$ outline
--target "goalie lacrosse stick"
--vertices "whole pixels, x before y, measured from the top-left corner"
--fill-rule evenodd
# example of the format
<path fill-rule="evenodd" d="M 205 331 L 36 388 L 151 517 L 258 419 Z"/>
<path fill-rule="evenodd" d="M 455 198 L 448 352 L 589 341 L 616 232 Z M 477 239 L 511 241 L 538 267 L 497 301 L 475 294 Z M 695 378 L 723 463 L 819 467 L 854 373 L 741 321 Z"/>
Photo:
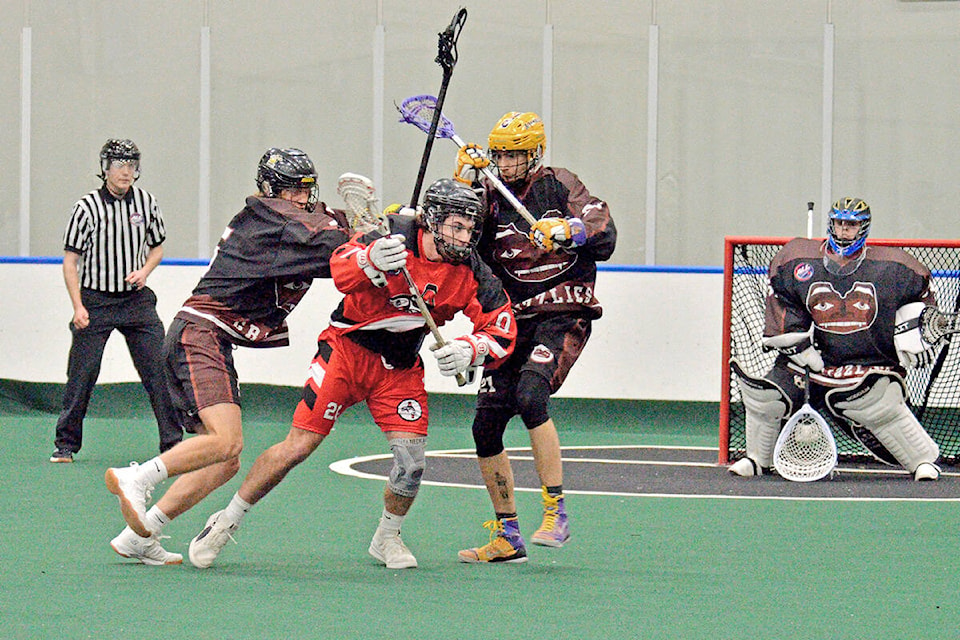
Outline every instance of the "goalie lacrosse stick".
<path fill-rule="evenodd" d="M 367 233 L 376 229 L 385 236 L 390 234 L 389 224 L 384 213 L 380 210 L 378 197 L 374 186 L 368 178 L 359 174 L 345 173 L 338 178 L 337 192 L 343 199 L 348 208 L 348 221 L 352 230 Z M 438 346 L 442 346 L 446 344 L 415 282 L 407 269 L 403 267 L 400 271 L 407 283 L 411 296 Z M 458 372 L 455 376 L 458 386 L 465 386 L 468 380 Z"/>
<path fill-rule="evenodd" d="M 429 95 L 420 95 L 407 98 L 397 107 L 401 117 L 401 122 L 412 124 L 428 134 L 428 141 L 435 136 L 452 140 L 459 148 L 465 145 L 464 141 L 456 134 L 453 123 L 441 113 L 441 102 L 436 98 Z M 481 171 L 514 208 L 532 227 L 537 221 L 523 204 L 489 167 L 483 167 Z M 434 127 L 434 122 L 439 124 Z"/>
<path fill-rule="evenodd" d="M 943 338 L 952 334 L 960 333 L 960 315 L 943 312 L 936 307 L 924 305 L 918 317 L 903 325 L 898 325 L 895 330 L 896 333 L 908 332 L 912 329 L 918 328 L 923 342 L 930 346 L 936 345 Z M 916 305 L 923 303 L 912 303 Z"/>
<path fill-rule="evenodd" d="M 467 12 L 465 8 L 460 8 L 447 28 L 439 34 L 437 62 L 442 67 L 443 77 L 437 100 L 438 104 L 437 112 L 429 126 L 429 134 L 425 145 L 417 178 L 411 199 L 410 207 L 415 209 L 419 201 L 420 193 L 431 153 L 434 137 L 438 125 L 440 112 L 452 74 L 453 70 L 458 58 L 457 41 L 466 20 Z"/>
<path fill-rule="evenodd" d="M 804 402 L 800 409 L 791 417 L 780 433 L 774 449 L 774 467 L 780 476 L 790 481 L 803 482 L 816 481 L 828 475 L 837 465 L 837 449 L 835 439 L 829 426 L 824 419 L 810 404 L 810 382 L 809 369 L 805 368 Z"/>

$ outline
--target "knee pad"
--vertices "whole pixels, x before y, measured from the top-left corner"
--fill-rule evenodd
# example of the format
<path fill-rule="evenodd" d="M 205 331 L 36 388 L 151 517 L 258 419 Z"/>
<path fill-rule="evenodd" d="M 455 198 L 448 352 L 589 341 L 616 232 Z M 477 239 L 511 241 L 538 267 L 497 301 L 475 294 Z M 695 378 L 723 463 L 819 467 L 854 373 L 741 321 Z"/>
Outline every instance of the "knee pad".
<path fill-rule="evenodd" d="M 779 386 L 769 380 L 740 376 L 740 390 L 746 412 L 745 419 L 746 455 L 763 468 L 772 467 L 774 451 L 784 418 L 792 413 L 792 401 Z"/>
<path fill-rule="evenodd" d="M 482 458 L 495 456 L 504 451 L 503 437 L 510 415 L 507 411 L 500 410 L 478 409 L 472 427 L 477 456 Z"/>
<path fill-rule="evenodd" d="M 903 467 L 912 473 L 922 462 L 934 463 L 939 456 L 939 447 L 927 433 L 905 403 L 903 379 L 898 375 L 891 373 L 870 373 L 857 385 L 851 389 L 834 389 L 826 394 L 826 403 L 831 412 L 870 431 Z"/>
<path fill-rule="evenodd" d="M 425 468 L 425 449 L 426 437 L 419 438 L 400 438 L 392 440 L 390 444 L 394 459 L 394 463 L 391 469 L 388 480 L 388 487 L 395 495 L 411 498 L 415 497 L 419 489 L 423 472 Z"/>
<path fill-rule="evenodd" d="M 543 424 L 549 420 L 549 414 L 547 408 L 551 390 L 549 381 L 540 374 L 530 371 L 523 371 L 519 378 L 516 391 L 516 397 L 517 409 L 527 429 L 533 429 Z"/>

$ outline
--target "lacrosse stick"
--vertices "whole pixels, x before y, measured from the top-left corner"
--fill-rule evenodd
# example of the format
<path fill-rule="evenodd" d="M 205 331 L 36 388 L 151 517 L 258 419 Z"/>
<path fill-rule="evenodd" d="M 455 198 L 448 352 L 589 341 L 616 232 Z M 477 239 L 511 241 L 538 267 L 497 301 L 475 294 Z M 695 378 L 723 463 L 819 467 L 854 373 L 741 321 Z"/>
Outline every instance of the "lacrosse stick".
<path fill-rule="evenodd" d="M 790 481 L 803 482 L 816 481 L 828 475 L 837 465 L 837 451 L 835 439 L 829 426 L 824 419 L 810 404 L 810 383 L 809 368 L 805 369 L 804 404 L 790 419 L 779 434 L 774 451 L 774 467 L 780 476 Z"/>
<path fill-rule="evenodd" d="M 343 199 L 348 208 L 348 221 L 352 230 L 365 233 L 375 230 L 386 236 L 390 233 L 389 224 L 379 205 L 379 199 L 374 186 L 368 178 L 359 174 L 345 173 L 338 178 L 337 192 Z M 407 269 L 403 267 L 400 271 L 407 283 L 411 296 L 438 346 L 442 346 L 446 344 L 415 282 Z M 458 372 L 455 376 L 458 386 L 465 386 L 468 380 Z"/>
<path fill-rule="evenodd" d="M 447 28 L 439 34 L 437 62 L 443 69 L 443 77 L 437 100 L 438 104 L 437 112 L 429 126 L 427 139 L 423 153 L 416 182 L 411 199 L 410 207 L 415 209 L 419 201 L 420 194 L 429 160 L 442 106 L 454 67 L 458 59 L 457 40 L 466 20 L 467 12 L 465 8 L 460 8 Z"/>
<path fill-rule="evenodd" d="M 401 117 L 401 122 L 412 124 L 428 134 L 428 140 L 435 136 L 452 140 L 459 148 L 465 145 L 464 141 L 456 134 L 453 123 L 440 112 L 441 105 L 437 98 L 429 95 L 420 95 L 407 98 L 397 107 Z M 483 167 L 481 171 L 514 208 L 532 227 L 537 221 L 523 204 L 489 167 Z M 435 128 L 432 123 L 439 123 Z"/>
<path fill-rule="evenodd" d="M 807 202 L 807 238 L 809 239 L 813 238 L 813 224 L 814 202 Z"/>
<path fill-rule="evenodd" d="M 924 348 L 935 345 L 946 336 L 960 332 L 960 315 L 941 311 L 935 307 L 926 305 L 920 301 L 903 306 L 902 310 L 898 310 L 897 324 L 895 328 L 895 334 L 907 334 L 912 331 L 918 332 L 922 341 L 920 345 Z M 901 321 L 902 312 L 906 312 L 909 308 L 915 312 L 919 309 L 919 313 L 914 317 Z"/>

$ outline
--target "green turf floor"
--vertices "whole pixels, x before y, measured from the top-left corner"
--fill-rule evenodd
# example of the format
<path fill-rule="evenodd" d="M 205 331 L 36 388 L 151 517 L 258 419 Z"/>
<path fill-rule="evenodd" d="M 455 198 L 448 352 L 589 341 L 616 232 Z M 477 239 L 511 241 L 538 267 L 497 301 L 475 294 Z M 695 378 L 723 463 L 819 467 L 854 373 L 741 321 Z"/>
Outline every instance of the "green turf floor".
<path fill-rule="evenodd" d="M 793 638 L 958 638 L 958 509 L 956 503 L 799 502 L 571 495 L 572 541 L 562 550 L 529 547 L 530 561 L 522 565 L 475 566 L 457 563 L 456 550 L 486 541 L 481 522 L 492 515 L 484 490 L 425 486 L 404 526 L 404 537 L 421 563 L 417 570 L 389 571 L 365 553 L 381 508 L 382 483 L 337 475 L 327 465 L 339 459 L 388 451 L 362 407 L 348 412 L 329 439 L 248 515 L 240 532 L 211 569 L 200 571 L 189 566 L 147 567 L 116 556 L 107 543 L 123 527 L 116 500 L 102 485 L 105 468 L 153 456 L 157 433 L 132 385 L 98 391 L 81 453 L 73 465 L 48 464 L 55 419 L 49 405 L 59 389 L 36 385 L 23 389 L 0 384 L 0 586 L 0 638 L 305 638 L 410 639 Z M 555 401 L 555 411 L 565 445 L 661 444 L 716 445 L 716 405 Z M 247 388 L 244 469 L 262 450 L 286 434 L 294 389 Z M 470 448 L 470 398 L 438 395 L 434 400 L 429 449 Z M 183 552 L 210 512 L 223 507 L 240 482 L 238 477 L 166 528 L 168 550 Z M 537 496 L 525 492 L 518 497 L 524 530 L 536 528 Z M 507 446 L 527 446 L 522 427 L 511 424 Z"/>

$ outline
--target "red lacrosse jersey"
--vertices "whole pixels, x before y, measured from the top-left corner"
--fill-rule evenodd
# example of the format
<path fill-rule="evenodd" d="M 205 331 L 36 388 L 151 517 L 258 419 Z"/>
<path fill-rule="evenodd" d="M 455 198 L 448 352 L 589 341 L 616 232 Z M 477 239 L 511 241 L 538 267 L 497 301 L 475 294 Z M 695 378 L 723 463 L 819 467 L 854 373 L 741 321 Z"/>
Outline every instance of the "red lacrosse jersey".
<path fill-rule="evenodd" d="M 374 232 L 363 236 L 358 235 L 334 251 L 330 266 L 335 285 L 345 296 L 331 318 L 331 328 L 381 356 L 392 366 L 408 369 L 416 363 L 421 344 L 429 331 L 402 273 L 387 274 L 385 288 L 376 288 L 357 263 L 357 254 L 382 235 Z M 473 322 L 473 332 L 486 352 L 483 367 L 494 368 L 512 352 L 516 336 L 516 325 L 509 298 L 499 280 L 473 252 L 469 261 L 462 264 L 429 261 L 422 256 L 422 230 L 408 216 L 389 216 L 392 233 L 404 235 L 407 252 L 407 268 L 438 327 L 452 319 L 457 312 L 462 312 Z"/>

